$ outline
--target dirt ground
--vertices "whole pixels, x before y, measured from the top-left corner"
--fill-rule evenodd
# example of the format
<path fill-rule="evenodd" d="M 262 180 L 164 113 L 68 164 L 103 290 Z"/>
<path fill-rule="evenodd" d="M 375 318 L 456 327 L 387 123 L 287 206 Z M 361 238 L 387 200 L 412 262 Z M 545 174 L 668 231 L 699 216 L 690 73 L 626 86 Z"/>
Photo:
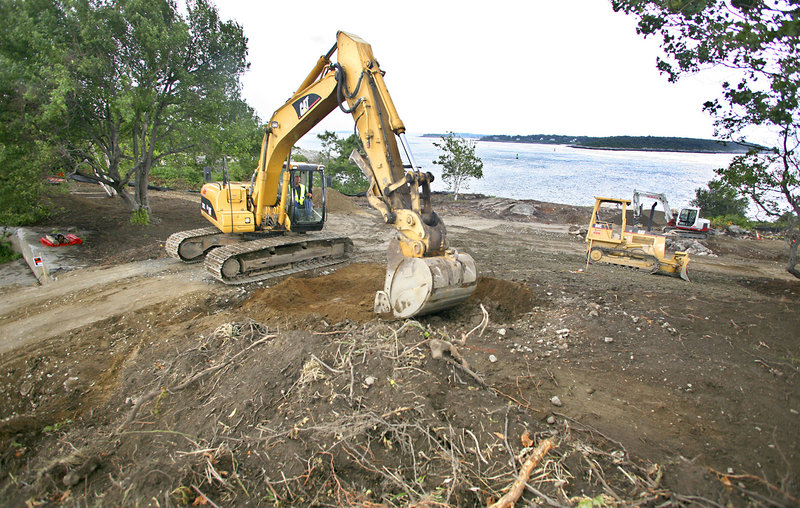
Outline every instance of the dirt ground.
<path fill-rule="evenodd" d="M 0 499 L 5 506 L 485 506 L 506 493 L 532 448 L 548 438 L 555 446 L 539 462 L 523 491 L 524 502 L 555 506 L 800 506 L 800 283 L 785 273 L 783 241 L 719 236 L 705 242 L 718 257 L 692 257 L 689 282 L 605 265 L 585 265 L 582 239 L 568 230 L 588 223 L 589 209 L 466 195 L 457 202 L 437 195 L 433 204 L 447 225 L 450 244 L 474 257 L 481 277 L 473 297 L 454 309 L 404 322 L 377 317 L 371 312 L 374 294 L 383 284 L 386 245 L 393 232 L 362 199 L 331 195 L 327 230 L 350 235 L 357 250 L 348 265 L 269 283 L 227 288 L 204 274 L 201 265 L 184 265 L 163 256 L 163 243 L 171 232 L 203 226 L 196 193 L 152 192 L 153 226 L 131 225 L 126 210 L 90 185 L 70 183 L 72 191 L 54 198 L 55 216 L 43 228 L 80 230 L 85 242 L 71 254 L 91 267 L 59 275 L 54 283 L 41 287 L 5 287 L 0 317 Z M 451 343 L 466 363 L 431 357 L 431 345 Z"/>

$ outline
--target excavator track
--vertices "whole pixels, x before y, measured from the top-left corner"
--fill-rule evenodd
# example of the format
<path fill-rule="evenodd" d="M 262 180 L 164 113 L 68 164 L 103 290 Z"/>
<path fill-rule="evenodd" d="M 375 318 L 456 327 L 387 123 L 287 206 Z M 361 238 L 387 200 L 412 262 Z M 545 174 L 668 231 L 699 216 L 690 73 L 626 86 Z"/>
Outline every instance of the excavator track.
<path fill-rule="evenodd" d="M 197 240 L 202 238 L 222 234 L 215 226 L 177 232 L 169 236 L 165 244 L 165 250 L 168 256 L 178 259 L 186 263 L 198 263 L 203 261 L 204 257 L 201 251 L 199 255 L 189 258 L 181 255 L 181 245 L 188 240 Z"/>
<path fill-rule="evenodd" d="M 215 248 L 205 256 L 205 267 L 214 278 L 226 284 L 236 285 L 282 277 L 297 273 L 340 263 L 347 261 L 353 249 L 352 241 L 348 237 L 326 233 L 318 233 L 295 237 L 284 236 L 261 239 Z"/>

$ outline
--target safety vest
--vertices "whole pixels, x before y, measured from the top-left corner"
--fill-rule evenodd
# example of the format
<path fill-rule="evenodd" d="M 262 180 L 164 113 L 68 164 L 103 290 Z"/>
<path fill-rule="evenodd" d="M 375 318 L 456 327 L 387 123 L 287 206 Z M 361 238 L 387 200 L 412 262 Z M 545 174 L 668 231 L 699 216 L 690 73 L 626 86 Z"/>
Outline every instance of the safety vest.
<path fill-rule="evenodd" d="M 294 188 L 296 195 L 296 202 L 301 205 L 303 205 L 306 198 L 306 187 L 302 183 L 297 186 L 294 187 Z"/>

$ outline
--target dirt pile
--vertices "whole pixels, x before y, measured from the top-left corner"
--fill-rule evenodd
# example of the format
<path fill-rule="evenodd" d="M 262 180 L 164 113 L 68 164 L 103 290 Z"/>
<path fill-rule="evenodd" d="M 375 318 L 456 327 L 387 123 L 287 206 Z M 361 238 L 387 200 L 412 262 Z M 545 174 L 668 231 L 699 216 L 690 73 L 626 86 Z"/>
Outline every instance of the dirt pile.
<path fill-rule="evenodd" d="M 333 325 L 346 320 L 366 322 L 374 318 L 373 308 L 375 293 L 383 288 L 385 268 L 377 264 L 361 263 L 346 266 L 331 273 L 318 277 L 291 277 L 269 288 L 256 291 L 242 306 L 242 311 L 253 319 L 260 320 L 268 319 L 283 323 L 287 326 L 296 326 L 317 325 L 321 320 Z"/>
<path fill-rule="evenodd" d="M 328 212 L 342 213 L 344 214 L 357 212 L 360 209 L 353 198 L 347 196 L 331 188 L 327 188 L 325 192 L 326 194 L 326 208 Z M 315 203 L 319 203 L 321 198 L 319 192 L 315 192 L 313 198 Z"/>

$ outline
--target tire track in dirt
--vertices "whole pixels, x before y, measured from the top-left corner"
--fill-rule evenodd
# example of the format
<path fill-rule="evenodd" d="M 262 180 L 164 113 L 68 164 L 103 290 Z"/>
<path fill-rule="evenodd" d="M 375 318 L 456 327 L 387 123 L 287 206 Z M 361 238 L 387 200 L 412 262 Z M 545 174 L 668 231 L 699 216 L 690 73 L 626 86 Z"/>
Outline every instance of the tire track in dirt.
<path fill-rule="evenodd" d="M 35 286 L 10 292 L 6 301 L 0 309 L 0 334 L 4 339 L 0 344 L 0 354 L 31 343 L 40 341 L 84 327 L 113 316 L 136 311 L 145 307 L 164 302 L 198 291 L 211 291 L 202 273 L 202 265 L 184 265 L 171 260 L 151 260 L 107 268 L 81 270 L 63 275 L 56 281 L 43 287 Z"/>

